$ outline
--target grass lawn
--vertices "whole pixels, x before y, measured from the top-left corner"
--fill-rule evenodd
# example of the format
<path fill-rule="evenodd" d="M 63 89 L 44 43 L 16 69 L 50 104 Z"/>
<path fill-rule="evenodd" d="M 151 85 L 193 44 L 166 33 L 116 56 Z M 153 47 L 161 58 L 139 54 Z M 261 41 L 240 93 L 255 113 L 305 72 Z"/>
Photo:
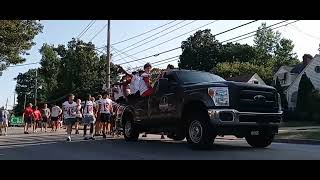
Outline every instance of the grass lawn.
<path fill-rule="evenodd" d="M 288 122 L 282 122 L 280 125 L 280 127 L 295 127 L 310 126 L 320 126 L 320 122 L 304 121 L 290 121 Z"/>
<path fill-rule="evenodd" d="M 320 129 L 316 129 L 318 130 L 301 131 L 297 131 L 283 132 L 280 131 L 276 138 L 287 139 L 307 139 L 320 140 Z"/>

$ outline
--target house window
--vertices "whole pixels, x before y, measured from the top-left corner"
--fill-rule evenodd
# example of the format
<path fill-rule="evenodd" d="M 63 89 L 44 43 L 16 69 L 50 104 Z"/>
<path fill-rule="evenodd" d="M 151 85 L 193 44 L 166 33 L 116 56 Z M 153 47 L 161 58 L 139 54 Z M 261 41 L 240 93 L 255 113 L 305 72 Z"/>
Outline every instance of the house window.
<path fill-rule="evenodd" d="M 254 84 L 258 84 L 260 83 L 256 80 L 254 80 L 253 82 Z"/>
<path fill-rule="evenodd" d="M 316 66 L 315 68 L 315 72 L 318 73 L 320 73 L 320 66 Z"/>

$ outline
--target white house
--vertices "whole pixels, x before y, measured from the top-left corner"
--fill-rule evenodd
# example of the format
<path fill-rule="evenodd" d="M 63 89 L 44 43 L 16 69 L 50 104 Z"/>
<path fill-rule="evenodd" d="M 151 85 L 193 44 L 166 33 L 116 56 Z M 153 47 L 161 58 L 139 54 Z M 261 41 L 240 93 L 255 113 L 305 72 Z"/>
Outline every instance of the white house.
<path fill-rule="evenodd" d="M 281 66 L 275 74 L 274 73 L 273 80 L 275 84 L 276 82 L 277 77 L 283 89 L 285 90 L 289 87 L 299 74 L 300 73 L 296 73 L 290 72 L 296 67 L 294 66 Z"/>
<path fill-rule="evenodd" d="M 257 73 L 249 75 L 245 75 L 239 76 L 231 77 L 227 79 L 228 81 L 243 82 L 255 84 L 266 85 L 265 83 L 260 77 Z"/>
<path fill-rule="evenodd" d="M 316 89 L 320 89 L 320 55 L 316 55 L 305 67 L 301 72 L 290 85 L 287 89 L 286 94 L 288 102 L 288 108 L 291 109 L 295 109 L 297 100 L 298 90 L 299 85 L 301 77 L 305 72 L 310 79 Z"/>

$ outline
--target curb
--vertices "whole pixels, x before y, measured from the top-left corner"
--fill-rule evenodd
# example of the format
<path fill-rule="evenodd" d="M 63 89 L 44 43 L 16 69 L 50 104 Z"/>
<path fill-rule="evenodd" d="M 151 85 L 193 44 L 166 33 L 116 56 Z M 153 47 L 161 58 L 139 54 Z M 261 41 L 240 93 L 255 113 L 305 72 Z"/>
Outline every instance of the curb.
<path fill-rule="evenodd" d="M 298 144 L 305 144 L 316 145 L 320 145 L 320 140 L 306 139 L 274 139 L 273 143 L 274 142 L 281 143 Z"/>

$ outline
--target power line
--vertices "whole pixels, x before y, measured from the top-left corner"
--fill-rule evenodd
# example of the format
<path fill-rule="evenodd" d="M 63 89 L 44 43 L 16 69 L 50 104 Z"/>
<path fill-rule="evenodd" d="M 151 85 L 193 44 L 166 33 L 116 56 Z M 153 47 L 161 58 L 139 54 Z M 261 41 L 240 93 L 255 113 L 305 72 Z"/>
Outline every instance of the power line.
<path fill-rule="evenodd" d="M 95 40 L 95 37 L 101 33 L 107 26 L 109 24 L 106 24 L 93 36 L 90 40 L 91 43 L 94 38 Z"/>
<path fill-rule="evenodd" d="M 113 47 L 112 45 L 111 48 L 112 48 L 112 50 L 114 50 L 115 53 L 119 54 L 121 58 L 121 55 L 122 53 L 120 51 Z M 132 68 L 133 68 L 130 64 L 128 64 Z M 130 59 L 131 57 L 128 56 Z M 121 54 L 120 53 L 121 53 Z M 132 58 L 133 59 L 133 58 Z"/>
<path fill-rule="evenodd" d="M 159 63 L 165 62 L 166 61 L 170 62 L 173 61 L 172 59 L 175 58 L 174 60 L 177 60 L 177 57 L 181 56 L 179 55 L 177 56 L 171 57 L 164 59 L 153 62 L 152 63 L 153 65 Z M 139 66 L 135 68 L 135 69 L 143 67 L 144 66 Z M 169 60 L 171 60 L 171 61 L 167 61 Z"/>
<path fill-rule="evenodd" d="M 297 20 L 292 22 L 273 28 L 270 29 L 272 30 L 277 29 L 288 25 L 296 22 L 300 20 Z M 252 37 L 256 35 L 254 34 L 249 36 L 248 36 L 240 39 L 229 42 L 230 43 L 239 41 Z M 241 36 L 243 35 L 239 36 L 239 37 L 243 37 Z M 256 32 L 259 30 L 255 31 Z M 232 39 L 234 39 L 233 37 Z"/>
<path fill-rule="evenodd" d="M 215 22 L 220 21 L 218 20 L 214 20 L 216 21 L 211 21 L 211 22 L 199 27 L 192 30 L 188 32 L 187 32 L 175 37 L 163 42 L 158 44 L 154 46 L 152 46 L 146 49 L 140 51 L 130 55 L 133 55 L 138 54 L 145 51 L 156 47 L 163 44 L 173 40 L 189 33 L 202 28 L 203 27 L 207 26 Z M 122 60 L 120 59 L 118 60 L 116 61 L 118 61 Z"/>
<path fill-rule="evenodd" d="M 79 37 L 91 24 L 94 20 L 91 20 L 87 26 L 81 31 L 77 37 L 78 39 Z"/>
<path fill-rule="evenodd" d="M 239 28 L 250 24 L 255 22 L 259 20 L 254 20 L 249 22 L 235 27 L 227 30 L 214 35 L 215 36 L 217 36 L 228 32 Z"/>
<path fill-rule="evenodd" d="M 214 36 L 218 36 L 220 35 L 236 29 L 252 23 L 258 21 L 256 20 L 240 25 L 227 30 L 213 35 Z M 161 53 L 150 56 L 144 57 L 146 58 L 140 58 L 143 59 L 144 59 L 159 55 L 160 54 L 172 51 L 173 50 L 175 50 L 181 48 L 180 46 L 178 47 L 177 47 L 173 49 L 167 51 L 161 52 Z M 114 61 L 114 62 L 122 60 L 123 59 L 121 59 Z M 136 59 L 139 60 L 140 60 L 140 59 Z"/>
<path fill-rule="evenodd" d="M 136 59 L 132 61 L 126 62 L 129 63 L 133 62 L 138 61 L 152 57 L 155 57 L 161 55 L 159 54 L 163 54 L 177 49 L 180 49 L 180 47 L 176 47 L 178 48 L 174 48 L 166 51 L 164 51 L 153 55 L 138 59 Z M 125 63 L 121 63 L 119 65 L 123 64 Z"/>
<path fill-rule="evenodd" d="M 305 35 L 317 40 L 320 40 L 320 38 L 312 35 L 301 30 L 297 27 L 293 25 L 290 25 L 294 28 L 291 28 Z"/>
<path fill-rule="evenodd" d="M 156 35 L 157 35 L 167 30 L 172 28 L 173 27 L 178 25 L 184 22 L 185 20 L 182 21 L 177 23 L 169 27 L 164 29 L 161 31 L 151 35 L 152 36 L 148 36 L 148 37 L 141 40 L 126 47 L 120 50 L 122 51 L 126 49 L 142 42 L 155 36 Z M 194 22 L 196 21 L 192 21 L 191 23 L 188 23 L 176 29 L 164 34 L 149 41 L 147 41 L 147 42 L 135 47 L 130 49 L 124 52 L 127 52 L 133 49 L 141 46 L 153 41 L 154 40 L 162 37 L 172 32 L 185 26 Z"/>
<path fill-rule="evenodd" d="M 165 24 L 155 28 L 143 33 L 137 35 L 127 39 L 111 44 L 114 45 L 124 42 L 125 42 L 132 39 L 136 38 L 148 33 L 160 28 L 172 23 L 176 21 L 177 20 L 172 20 L 174 21 L 171 21 Z"/>
<path fill-rule="evenodd" d="M 192 23 L 196 22 L 196 20 L 192 21 L 184 25 L 177 28 L 162 35 L 158 37 L 152 39 L 144 43 L 134 47 L 123 52 L 128 52 L 132 50 L 147 44 L 155 40 L 165 36 L 166 35 L 167 35 L 173 32 L 186 26 Z M 127 47 L 127 48 L 132 46 L 133 45 Z M 126 49 L 125 47 L 124 49 Z"/>
<path fill-rule="evenodd" d="M 122 51 L 137 44 L 139 44 L 139 43 L 144 41 L 155 36 L 156 35 L 161 33 L 175 26 L 184 22 L 185 20 L 182 21 L 177 23 L 162 30 L 161 31 L 151 35 L 152 36 L 148 36 L 148 37 L 141 40 L 126 47 L 120 50 Z"/>
<path fill-rule="evenodd" d="M 179 58 L 175 59 L 162 63 L 154 65 L 154 67 L 159 67 L 161 65 L 171 62 L 179 60 Z"/>
<path fill-rule="evenodd" d="M 230 39 L 220 42 L 223 43 L 234 39 L 238 39 L 237 38 L 245 36 L 256 32 L 260 30 L 257 30 L 247 33 L 244 34 Z M 280 22 L 279 22 L 272 25 L 268 26 L 262 29 L 264 29 L 269 28 L 277 25 L 285 22 L 289 20 L 285 20 Z"/>
<path fill-rule="evenodd" d="M 26 64 L 16 65 L 8 66 L 8 68 L 11 68 L 18 67 L 31 65 L 38 64 L 41 62 L 36 62 L 34 63 L 30 63 Z"/>
<path fill-rule="evenodd" d="M 94 20 L 90 21 L 90 22 L 81 32 L 77 37 L 77 39 L 80 39 L 91 27 L 96 21 L 97 20 Z"/>

